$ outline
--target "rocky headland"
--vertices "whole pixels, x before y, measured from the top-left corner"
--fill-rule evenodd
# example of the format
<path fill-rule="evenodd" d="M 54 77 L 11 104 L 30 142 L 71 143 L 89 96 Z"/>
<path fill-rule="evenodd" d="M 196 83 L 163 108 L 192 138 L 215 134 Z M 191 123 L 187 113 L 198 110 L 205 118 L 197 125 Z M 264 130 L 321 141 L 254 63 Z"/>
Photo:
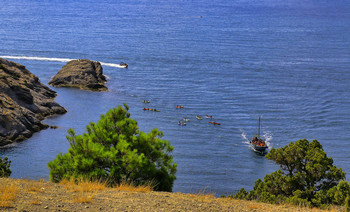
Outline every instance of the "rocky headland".
<path fill-rule="evenodd" d="M 33 133 L 49 127 L 49 126 L 41 122 L 45 117 L 56 114 L 62 114 L 68 111 L 53 100 L 58 94 L 40 82 L 39 78 L 26 69 L 23 65 L 0 58 L 0 147 L 17 141 L 21 141 L 31 137 Z"/>
<path fill-rule="evenodd" d="M 105 85 L 106 79 L 103 73 L 103 69 L 100 63 L 96 61 L 92 61 L 87 59 L 79 59 L 70 61 L 64 66 L 62 68 L 52 79 L 49 83 L 51 86 L 60 87 L 74 87 L 86 90 L 99 91 L 106 91 L 109 89 Z"/>

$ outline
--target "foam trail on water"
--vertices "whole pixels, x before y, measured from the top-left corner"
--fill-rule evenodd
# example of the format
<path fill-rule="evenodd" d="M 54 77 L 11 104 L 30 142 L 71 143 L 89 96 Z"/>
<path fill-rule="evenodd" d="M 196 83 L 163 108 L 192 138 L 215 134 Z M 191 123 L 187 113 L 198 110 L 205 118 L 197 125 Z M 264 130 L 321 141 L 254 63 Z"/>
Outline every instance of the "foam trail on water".
<path fill-rule="evenodd" d="M 253 151 L 257 151 L 255 150 L 254 150 L 255 149 L 251 147 L 250 142 L 250 141 L 247 137 L 247 135 L 245 131 L 241 129 L 240 128 L 241 133 L 241 137 L 244 139 L 243 143 L 248 145 L 251 150 L 252 148 Z"/>
<path fill-rule="evenodd" d="M 271 132 L 265 131 L 263 133 L 263 137 L 268 147 L 268 149 L 272 149 L 272 145 L 273 146 L 271 142 L 269 142 L 273 139 L 272 134 Z"/>
<path fill-rule="evenodd" d="M 246 132 L 244 130 L 240 129 L 241 133 L 241 137 L 244 139 L 244 143 L 249 144 L 250 142 L 250 141 L 247 137 Z"/>
<path fill-rule="evenodd" d="M 124 67 L 119 65 L 119 64 L 108 63 L 100 62 L 102 66 L 116 67 L 119 68 L 124 68 Z"/>
<path fill-rule="evenodd" d="M 4 55 L 0 55 L 1 58 L 10 59 L 14 59 L 31 60 L 46 61 L 63 62 L 68 62 L 76 59 L 64 58 L 54 58 L 40 57 L 22 56 L 14 56 Z M 125 67 L 118 65 L 120 64 L 108 63 L 100 62 L 102 66 L 107 66 L 112 67 L 123 68 Z"/>
<path fill-rule="evenodd" d="M 10 59 L 19 59 L 30 60 L 47 61 L 51 61 L 64 62 L 68 62 L 72 60 L 73 60 L 75 59 L 61 58 L 52 58 L 40 57 L 36 57 L 20 56 L 12 56 L 2 55 L 0 56 L 1 58 Z"/>

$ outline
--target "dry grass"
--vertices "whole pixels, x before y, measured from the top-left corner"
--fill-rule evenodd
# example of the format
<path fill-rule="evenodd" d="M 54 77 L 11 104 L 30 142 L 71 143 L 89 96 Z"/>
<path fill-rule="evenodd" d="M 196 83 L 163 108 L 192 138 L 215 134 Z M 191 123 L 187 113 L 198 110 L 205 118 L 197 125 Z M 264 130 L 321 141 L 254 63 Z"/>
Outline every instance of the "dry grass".
<path fill-rule="evenodd" d="M 120 191 L 137 192 L 147 193 L 153 191 L 154 186 L 153 186 L 151 182 L 147 184 L 143 185 L 135 186 L 134 183 L 130 182 L 123 182 L 116 186 L 116 190 Z"/>
<path fill-rule="evenodd" d="M 258 205 L 252 205 L 248 206 L 249 209 L 253 209 L 258 210 L 256 209 L 261 209 L 262 207 Z"/>
<path fill-rule="evenodd" d="M 89 193 L 81 192 L 73 199 L 73 202 L 78 203 L 89 203 L 91 202 L 93 197 L 94 197 L 95 193 L 91 193 L 93 194 Z"/>
<path fill-rule="evenodd" d="M 31 204 L 34 205 L 39 205 L 42 203 L 37 199 L 35 199 L 31 201 Z"/>
<path fill-rule="evenodd" d="M 74 180 L 68 180 L 66 179 L 59 182 L 59 184 L 64 186 L 67 189 L 76 192 L 93 192 L 103 190 L 107 189 L 106 188 L 106 182 L 100 181 L 95 181 L 79 180 L 77 184 Z"/>
<path fill-rule="evenodd" d="M 207 192 L 205 187 L 204 189 L 200 190 L 197 195 L 200 196 L 208 197 L 213 198 L 215 198 L 215 194 L 217 194 L 212 192 Z"/>
<path fill-rule="evenodd" d="M 205 201 L 209 201 L 210 200 L 215 199 L 215 193 L 211 193 L 206 191 L 206 188 L 203 189 L 198 192 L 199 193 L 193 194 L 189 194 L 189 196 L 203 202 Z"/>
<path fill-rule="evenodd" d="M 28 190 L 30 192 L 43 192 L 41 188 L 32 186 L 33 187 L 29 187 Z"/>
<path fill-rule="evenodd" d="M 101 180 L 96 181 L 80 180 L 77 183 L 75 180 L 71 179 L 69 180 L 65 179 L 58 183 L 63 186 L 68 190 L 69 190 L 73 192 L 79 192 L 77 196 L 73 199 L 73 202 L 78 203 L 90 203 L 97 192 L 98 191 L 105 190 L 106 188 L 106 182 L 100 181 Z"/>
<path fill-rule="evenodd" d="M 80 191 L 87 192 L 93 192 L 103 190 L 107 189 L 106 188 L 106 182 L 96 181 L 95 182 L 89 181 L 82 181 L 78 183 L 78 187 L 80 187 Z"/>
<path fill-rule="evenodd" d="M 77 185 L 74 181 L 74 180 L 63 179 L 63 180 L 58 183 L 58 184 L 63 186 L 68 190 L 75 191 L 75 189 L 77 186 Z"/>
<path fill-rule="evenodd" d="M 0 187 L 0 207 L 11 207 L 18 193 L 19 188 L 13 183 L 9 184 L 1 184 Z"/>
<path fill-rule="evenodd" d="M 333 212 L 345 211 L 343 210 L 345 209 L 341 206 L 330 206 L 330 209 L 329 207 L 328 211 Z M 317 211 L 319 209 L 317 208 L 312 208 L 313 211 Z"/>

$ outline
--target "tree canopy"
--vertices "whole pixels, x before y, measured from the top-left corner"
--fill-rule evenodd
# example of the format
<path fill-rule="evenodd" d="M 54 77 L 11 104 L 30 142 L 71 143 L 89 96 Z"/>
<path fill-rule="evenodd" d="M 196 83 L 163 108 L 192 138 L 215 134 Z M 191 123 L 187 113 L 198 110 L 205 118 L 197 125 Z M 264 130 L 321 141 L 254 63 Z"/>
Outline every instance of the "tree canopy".
<path fill-rule="evenodd" d="M 77 179 L 81 178 L 106 180 L 112 184 L 119 184 L 124 181 L 130 181 L 137 185 L 143 184 L 151 182 L 155 186 L 155 190 L 167 191 L 171 191 L 175 178 L 176 169 L 177 165 L 173 161 L 171 153 L 174 149 L 168 141 L 160 139 L 164 134 L 157 129 L 153 129 L 147 134 L 139 130 L 136 121 L 130 118 L 129 107 L 124 103 L 124 108 L 119 106 L 108 111 L 106 115 L 101 115 L 100 119 L 96 124 L 92 122 L 85 128 L 87 132 L 82 135 L 76 135 L 74 129 L 69 129 L 67 138 L 70 143 L 70 147 L 67 154 L 60 154 L 52 161 L 47 164 L 50 170 L 50 181 L 57 182 L 66 178 L 72 178 Z"/>
<path fill-rule="evenodd" d="M 254 188 L 249 193 L 242 189 L 234 196 L 236 198 L 263 201 L 264 202 L 277 203 L 290 202 L 296 204 L 311 205 L 320 206 L 326 204 L 332 204 L 343 205 L 347 196 L 350 195 L 350 185 L 345 181 L 345 172 L 333 165 L 333 159 L 327 156 L 321 144 L 316 139 L 311 142 L 305 139 L 292 143 L 287 146 L 276 149 L 272 149 L 265 157 L 278 163 L 281 169 L 265 176 L 263 181 L 259 179 L 255 182 Z"/>

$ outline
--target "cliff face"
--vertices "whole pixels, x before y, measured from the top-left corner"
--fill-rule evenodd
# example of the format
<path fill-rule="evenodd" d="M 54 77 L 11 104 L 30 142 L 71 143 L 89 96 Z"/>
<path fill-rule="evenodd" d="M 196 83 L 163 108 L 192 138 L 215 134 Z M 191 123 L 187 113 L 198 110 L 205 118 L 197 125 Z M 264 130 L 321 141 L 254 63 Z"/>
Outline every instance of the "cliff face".
<path fill-rule="evenodd" d="M 105 85 L 106 79 L 102 72 L 103 72 L 102 66 L 99 62 L 93 61 L 86 59 L 80 59 L 78 60 L 73 60 L 69 62 L 64 66 L 62 68 L 52 79 L 49 83 L 51 86 L 62 87 L 76 87 L 82 89 L 96 91 L 105 91 L 109 89 Z"/>
<path fill-rule="evenodd" d="M 37 76 L 28 71 L 25 67 L 19 64 L 0 58 L 0 146 L 6 145 L 16 141 L 24 140 L 32 136 L 33 133 L 39 131 L 48 127 L 49 126 L 41 122 L 46 116 L 57 114 L 62 114 L 67 112 L 64 108 L 54 101 L 56 94 L 57 93 L 41 83 L 40 82 Z"/>

